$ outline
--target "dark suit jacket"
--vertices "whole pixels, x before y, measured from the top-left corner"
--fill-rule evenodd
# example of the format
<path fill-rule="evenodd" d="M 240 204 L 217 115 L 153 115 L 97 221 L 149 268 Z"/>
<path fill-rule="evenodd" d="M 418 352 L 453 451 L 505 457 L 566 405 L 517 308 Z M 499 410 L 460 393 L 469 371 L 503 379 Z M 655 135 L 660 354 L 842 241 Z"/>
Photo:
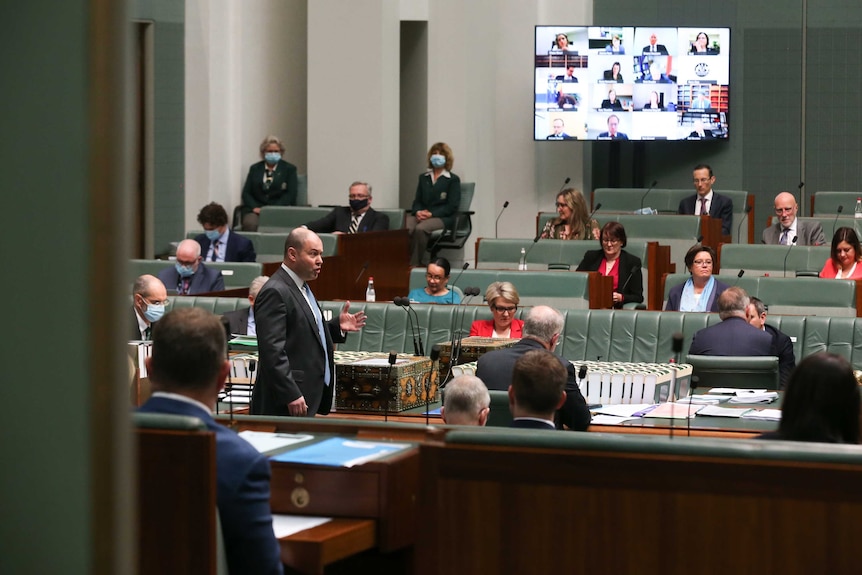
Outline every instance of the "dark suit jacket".
<path fill-rule="evenodd" d="M 268 459 L 233 431 L 215 422 L 211 414 L 194 405 L 170 398 L 157 396 L 151 398 L 139 408 L 139 412 L 184 415 L 200 418 L 211 431 L 215 432 L 216 452 L 217 505 L 220 518 L 228 568 L 231 573 L 279 574 L 283 572 L 280 556 L 280 547 L 273 533 L 270 506 L 270 467 Z"/>
<path fill-rule="evenodd" d="M 510 424 L 510 428 L 533 429 L 555 430 L 554 425 L 550 422 L 545 423 L 543 422 L 530 419 L 514 419 Z"/>
<path fill-rule="evenodd" d="M 297 167 L 281 159 L 276 165 L 272 182 L 268 189 L 264 189 L 263 183 L 265 170 L 265 160 L 251 165 L 242 192 L 242 214 L 250 213 L 253 208 L 268 205 L 296 205 L 298 190 Z"/>
<path fill-rule="evenodd" d="M 750 325 L 744 318 L 734 316 L 726 319 L 719 323 L 700 330 L 694 334 L 688 354 L 719 356 L 768 356 L 773 354 L 773 344 L 771 335 Z"/>
<path fill-rule="evenodd" d="M 308 416 L 330 413 L 334 396 L 335 380 L 335 371 L 332 351 L 334 342 L 344 342 L 337 316 L 328 322 L 324 322 L 325 341 L 331 376 L 331 385 L 324 386 L 325 357 L 314 316 L 303 295 L 292 279 L 283 268 L 279 267 L 268 282 L 262 287 L 255 300 L 255 317 L 259 357 L 259 373 L 252 395 L 251 414 L 262 415 L 289 415 L 288 404 L 302 396 L 308 405 Z"/>
<path fill-rule="evenodd" d="M 623 109 L 621 101 L 617 98 L 612 104 L 609 99 L 602 100 L 601 109 L 610 109 L 615 110 L 622 111 Z"/>
<path fill-rule="evenodd" d="M 712 131 L 707 129 L 704 129 L 704 135 L 702 138 L 698 135 L 697 131 L 693 131 L 689 134 L 688 138 L 710 139 L 714 139 L 714 135 Z"/>
<path fill-rule="evenodd" d="M 813 246 L 825 244 L 825 236 L 821 224 L 814 221 L 802 221 L 797 218 L 796 223 L 797 245 L 804 245 Z M 780 243 L 780 237 L 783 230 L 779 220 L 777 223 L 763 230 L 762 235 L 762 243 L 766 244 L 777 245 Z M 793 240 L 790 237 L 788 241 Z"/>
<path fill-rule="evenodd" d="M 221 316 L 228 320 L 230 328 L 232 334 L 247 335 L 250 308 L 247 308 L 238 310 L 226 312 Z"/>
<path fill-rule="evenodd" d="M 247 238 L 231 230 L 229 234 L 225 254 L 225 262 L 256 262 L 256 253 L 252 242 Z M 211 243 L 205 234 L 200 234 L 194 238 L 201 246 L 201 255 L 205 258 Z"/>
<path fill-rule="evenodd" d="M 136 311 L 133 306 L 132 310 L 131 319 L 132 321 L 129 334 L 129 340 L 141 340 L 141 335 L 140 331 L 138 327 L 138 316 Z"/>
<path fill-rule="evenodd" d="M 348 233 L 351 221 L 352 213 L 348 206 L 334 208 L 331 212 L 324 217 L 306 224 L 307 228 L 317 233 L 331 233 L 336 231 Z M 372 208 L 369 208 L 361 220 L 357 232 L 382 231 L 389 229 L 389 219 L 387 215 L 376 211 Z"/>
<path fill-rule="evenodd" d="M 685 282 L 684 282 L 673 287 L 669 292 L 667 303 L 665 307 L 665 311 L 679 311 L 681 302 L 681 297 Z M 711 312 L 718 312 L 718 296 L 729 286 L 721 282 L 716 279 L 714 289 L 710 297 L 707 308 Z"/>
<path fill-rule="evenodd" d="M 510 385 L 515 362 L 523 355 L 530 351 L 538 349 L 545 349 L 540 342 L 525 337 L 512 347 L 490 352 L 481 356 L 478 361 L 476 374 L 486 385 L 488 389 L 507 391 Z M 586 430 L 592 417 L 576 382 L 574 365 L 558 356 L 561 362 L 567 370 L 568 376 L 566 386 L 567 401 L 558 412 L 557 423 L 559 429 L 564 422 L 570 429 L 581 431 Z"/>
<path fill-rule="evenodd" d="M 780 390 L 786 389 L 790 376 L 796 365 L 792 341 L 789 336 L 770 325 L 766 324 L 764 326 L 766 333 L 770 334 L 772 338 L 772 350 L 770 355 L 776 355 L 779 359 Z"/>
<path fill-rule="evenodd" d="M 622 249 L 619 256 L 619 285 L 617 291 L 623 295 L 623 301 L 614 307 L 622 307 L 622 304 L 632 302 L 643 303 L 643 287 L 642 264 L 640 259 Z M 577 271 L 598 271 L 605 252 L 600 249 L 587 251 L 577 268 Z"/>
<path fill-rule="evenodd" d="M 733 208 L 732 200 L 713 191 L 713 197 L 710 203 L 709 212 L 710 217 L 722 219 L 722 234 L 727 235 L 731 235 Z M 683 214 L 694 215 L 697 198 L 697 193 L 683 199 L 680 203 L 678 209 L 678 214 Z"/>
<path fill-rule="evenodd" d="M 609 132 L 603 132 L 599 134 L 599 138 L 605 138 L 613 140 L 629 140 L 628 136 L 621 132 L 617 132 L 615 136 L 611 137 Z"/>
<path fill-rule="evenodd" d="M 652 53 L 652 46 L 650 45 L 645 46 L 642 51 L 642 54 L 651 54 L 668 55 L 668 52 L 666 46 L 661 44 L 656 44 L 655 47 L 656 51 Z"/>
<path fill-rule="evenodd" d="M 432 217 L 441 218 L 447 228 L 454 225 L 454 214 L 460 208 L 461 189 L 459 177 L 450 171 L 450 178 L 441 176 L 432 184 L 430 173 L 426 172 L 420 175 L 414 200 L 410 212 L 415 215 L 416 211 L 428 210 L 432 213 Z"/>
<path fill-rule="evenodd" d="M 191 281 L 188 295 L 193 295 L 224 290 L 224 281 L 221 271 L 208 267 L 202 262 L 198 264 L 198 270 L 191 277 Z M 181 278 L 173 265 L 161 271 L 157 276 L 165 286 L 168 293 L 173 294 L 178 293 L 178 286 Z"/>

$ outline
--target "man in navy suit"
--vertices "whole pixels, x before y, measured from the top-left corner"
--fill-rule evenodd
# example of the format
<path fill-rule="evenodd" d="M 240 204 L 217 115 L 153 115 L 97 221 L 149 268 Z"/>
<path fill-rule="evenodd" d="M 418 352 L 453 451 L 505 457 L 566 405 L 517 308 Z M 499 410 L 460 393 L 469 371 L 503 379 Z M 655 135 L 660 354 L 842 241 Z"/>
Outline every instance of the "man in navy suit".
<path fill-rule="evenodd" d="M 790 337 L 773 326 L 766 323 L 767 315 L 767 307 L 759 298 L 751 297 L 747 312 L 747 319 L 752 326 L 769 334 L 772 338 L 772 351 L 770 355 L 778 356 L 779 364 L 780 390 L 785 390 L 792 372 L 796 366 L 793 344 Z"/>
<path fill-rule="evenodd" d="M 270 468 L 268 459 L 233 431 L 215 422 L 212 416 L 219 391 L 223 389 L 230 365 L 226 358 L 226 337 L 218 317 L 203 309 L 190 307 L 176 309 L 165 315 L 154 327 L 152 353 L 145 361 L 154 392 L 151 397 L 138 411 L 150 413 L 163 413 L 196 417 L 203 421 L 207 428 L 215 433 L 216 457 L 217 504 L 229 573 L 281 574 L 283 570 L 280 558 L 280 548 L 273 532 L 270 505 Z"/>
<path fill-rule="evenodd" d="M 705 164 L 698 164 L 693 171 L 693 178 L 696 194 L 685 198 L 679 203 L 678 214 L 699 215 L 708 215 L 713 218 L 722 218 L 722 235 L 731 235 L 733 208 L 732 200 L 728 197 L 719 195 L 712 190 L 715 179 L 712 168 Z"/>
<path fill-rule="evenodd" d="M 259 276 L 253 279 L 249 287 L 248 299 L 250 303 L 250 307 L 227 312 L 222 315 L 223 318 L 228 320 L 231 334 L 242 335 L 256 335 L 256 323 L 254 315 L 254 303 L 257 295 L 264 284 L 269 280 L 269 276 Z"/>
<path fill-rule="evenodd" d="M 162 281 L 169 293 L 180 295 L 193 295 L 224 290 L 224 281 L 221 271 L 214 269 L 208 268 L 201 261 L 201 246 L 197 241 L 188 239 L 181 241 L 177 248 L 175 266 L 162 270 L 157 277 Z"/>
<path fill-rule="evenodd" d="M 766 356 L 773 355 L 773 341 L 771 335 L 749 324 L 747 317 L 747 313 L 750 300 L 746 292 L 741 288 L 733 286 L 723 291 L 719 297 L 719 315 L 722 322 L 697 331 L 694 335 L 688 353 L 695 355 L 728 356 Z"/>
<path fill-rule="evenodd" d="M 356 233 L 372 231 L 384 231 L 389 229 L 389 219 L 387 215 L 378 212 L 371 208 L 372 198 L 372 188 L 368 183 L 356 181 L 352 183 L 349 189 L 349 206 L 337 207 L 324 217 L 306 224 L 307 228 L 317 233 Z"/>
<path fill-rule="evenodd" d="M 213 202 L 201 208 L 196 220 L 203 226 L 205 233 L 199 235 L 194 238 L 201 246 L 201 252 L 205 261 L 226 262 L 256 262 L 256 253 L 253 245 L 250 240 L 230 230 L 228 224 L 228 216 L 225 210 L 220 204 Z"/>
<path fill-rule="evenodd" d="M 512 382 L 508 389 L 509 407 L 513 417 L 511 427 L 520 428 L 555 430 L 554 417 L 556 412 L 566 401 L 566 393 L 567 369 L 561 365 L 557 356 L 547 350 L 538 349 L 527 352 L 516 361 L 512 373 Z"/>

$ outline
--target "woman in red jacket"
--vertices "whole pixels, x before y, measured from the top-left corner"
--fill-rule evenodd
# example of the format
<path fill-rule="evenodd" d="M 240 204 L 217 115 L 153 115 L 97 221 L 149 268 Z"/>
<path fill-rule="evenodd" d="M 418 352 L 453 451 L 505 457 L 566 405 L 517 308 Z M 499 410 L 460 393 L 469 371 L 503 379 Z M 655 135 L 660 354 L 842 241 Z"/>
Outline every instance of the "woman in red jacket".
<path fill-rule="evenodd" d="M 487 337 L 521 339 L 524 321 L 515 318 L 519 302 L 519 296 L 515 287 L 509 282 L 493 282 L 486 290 L 485 299 L 488 303 L 493 315 L 493 319 L 487 320 L 477 320 L 472 323 L 469 335 Z"/>

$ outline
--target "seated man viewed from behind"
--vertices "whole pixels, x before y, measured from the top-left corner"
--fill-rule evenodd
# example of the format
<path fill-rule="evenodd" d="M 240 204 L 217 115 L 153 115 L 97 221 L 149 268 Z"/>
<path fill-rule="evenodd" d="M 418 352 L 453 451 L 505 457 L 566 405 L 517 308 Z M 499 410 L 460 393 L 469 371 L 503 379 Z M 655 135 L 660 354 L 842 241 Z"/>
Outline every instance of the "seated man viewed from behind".
<path fill-rule="evenodd" d="M 566 401 L 565 389 L 567 377 L 566 369 L 561 365 L 557 357 L 549 351 L 540 349 L 527 352 L 516 361 L 512 373 L 512 382 L 508 390 L 509 405 L 513 418 L 511 426 L 517 428 L 555 430 L 554 417 L 557 410 L 561 408 Z"/>
<path fill-rule="evenodd" d="M 860 392 L 850 364 L 842 357 L 835 354 L 822 352 L 810 355 L 801 361 L 790 377 L 781 408 L 782 414 L 778 431 L 764 434 L 759 438 L 814 442 L 858 444 L 860 429 Z"/>
<path fill-rule="evenodd" d="M 741 288 L 733 286 L 728 288 L 721 293 L 718 299 L 719 315 L 722 321 L 717 324 L 701 329 L 694 334 L 689 350 L 689 354 L 719 356 L 772 356 L 772 336 L 749 324 L 747 314 L 750 301 L 746 292 Z"/>
<path fill-rule="evenodd" d="M 282 574 L 282 568 L 279 545 L 273 533 L 270 505 L 270 468 L 268 459 L 233 431 L 215 422 L 212 415 L 219 391 L 224 388 L 230 365 L 226 358 L 226 339 L 223 327 L 217 316 L 201 308 L 188 307 L 174 310 L 164 316 L 153 329 L 152 355 L 145 361 L 154 392 L 151 397 L 138 411 L 148 413 L 162 413 L 195 417 L 201 419 L 209 430 L 215 432 L 216 456 L 217 504 L 229 573 Z"/>
<path fill-rule="evenodd" d="M 203 226 L 205 233 L 199 235 L 194 238 L 201 246 L 201 253 L 205 261 L 224 262 L 256 262 L 256 254 L 252 241 L 230 230 L 228 224 L 228 216 L 225 210 L 220 204 L 213 202 L 201 208 L 196 220 Z"/>
<path fill-rule="evenodd" d="M 477 377 L 469 375 L 457 376 L 447 384 L 443 393 L 443 405 L 441 409 L 441 416 L 445 424 L 460 425 L 485 426 L 490 412 L 490 395 L 482 380 Z"/>
<path fill-rule="evenodd" d="M 337 234 L 367 232 L 372 231 L 384 231 L 389 229 L 389 219 L 387 215 L 378 212 L 371 208 L 372 198 L 372 187 L 368 183 L 356 181 L 350 185 L 348 198 L 350 206 L 337 207 L 324 217 L 306 224 L 307 228 L 317 233 L 333 233 Z"/>

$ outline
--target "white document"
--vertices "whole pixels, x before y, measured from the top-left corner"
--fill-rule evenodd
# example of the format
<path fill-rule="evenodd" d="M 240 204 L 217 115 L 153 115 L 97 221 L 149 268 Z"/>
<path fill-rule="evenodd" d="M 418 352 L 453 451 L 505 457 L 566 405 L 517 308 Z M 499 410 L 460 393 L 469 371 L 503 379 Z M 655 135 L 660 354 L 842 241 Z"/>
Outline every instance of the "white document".
<path fill-rule="evenodd" d="M 654 405 L 650 403 L 643 403 L 639 404 L 627 404 L 605 405 L 592 411 L 597 414 L 624 418 L 629 419 L 637 417 L 634 414 L 641 412 Z M 596 421 L 594 417 L 592 421 Z"/>
<path fill-rule="evenodd" d="M 289 536 L 304 530 L 318 526 L 330 521 L 332 518 L 324 517 L 317 517 L 290 515 L 273 514 L 273 530 L 276 538 L 281 538 Z"/>
<path fill-rule="evenodd" d="M 313 439 L 312 435 L 306 435 L 279 433 L 248 431 L 242 431 L 238 435 L 247 441 L 261 453 L 268 453 L 292 445 Z"/>
<path fill-rule="evenodd" d="M 751 411 L 751 409 L 733 408 L 721 407 L 713 405 L 706 405 L 699 410 L 697 414 L 699 416 L 724 417 L 729 418 L 738 418 L 743 417 L 746 412 Z"/>
<path fill-rule="evenodd" d="M 765 393 L 768 390 L 764 389 L 750 389 L 728 388 L 711 388 L 708 393 L 712 394 L 731 395 L 759 394 Z"/>
<path fill-rule="evenodd" d="M 781 421 L 781 410 L 777 409 L 760 409 L 762 410 L 751 409 L 743 415 L 743 419 L 749 419 L 771 421 Z"/>
<path fill-rule="evenodd" d="M 592 417 L 590 424 L 593 425 L 617 425 L 623 422 L 639 418 L 629 417 L 621 417 L 601 414 L 597 414 Z"/>
<path fill-rule="evenodd" d="M 775 401 L 778 397 L 778 392 L 765 392 L 762 393 L 738 395 L 730 398 L 728 403 L 733 404 L 767 404 Z"/>
<path fill-rule="evenodd" d="M 723 398 L 707 395 L 700 395 L 696 394 L 691 396 L 680 399 L 677 403 L 683 403 L 685 404 L 690 403 L 696 405 L 715 405 L 721 403 Z"/>

